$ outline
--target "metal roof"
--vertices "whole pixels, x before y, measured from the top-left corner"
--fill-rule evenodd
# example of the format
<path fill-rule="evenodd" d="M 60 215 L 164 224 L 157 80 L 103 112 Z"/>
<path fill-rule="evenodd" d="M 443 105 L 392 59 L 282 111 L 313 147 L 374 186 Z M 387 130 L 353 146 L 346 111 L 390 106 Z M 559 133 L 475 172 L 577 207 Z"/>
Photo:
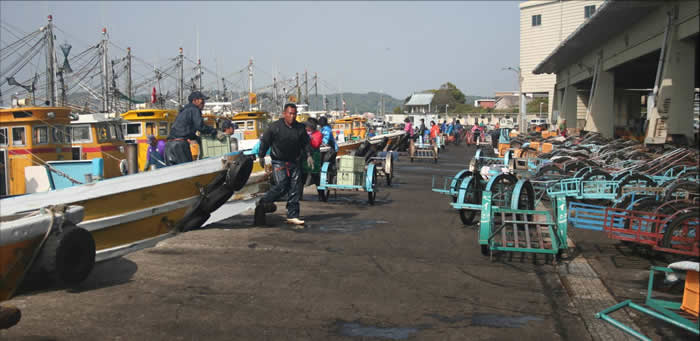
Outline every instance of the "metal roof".
<path fill-rule="evenodd" d="M 434 94 L 430 93 L 422 93 L 418 94 L 413 94 L 409 100 L 406 104 L 407 106 L 414 105 L 429 105 L 432 101 Z"/>
<path fill-rule="evenodd" d="M 563 41 L 541 62 L 533 70 L 533 74 L 556 73 L 608 40 L 623 31 L 656 8 L 664 3 L 664 1 L 647 1 L 607 0 L 598 8 L 592 16 L 583 23 Z"/>

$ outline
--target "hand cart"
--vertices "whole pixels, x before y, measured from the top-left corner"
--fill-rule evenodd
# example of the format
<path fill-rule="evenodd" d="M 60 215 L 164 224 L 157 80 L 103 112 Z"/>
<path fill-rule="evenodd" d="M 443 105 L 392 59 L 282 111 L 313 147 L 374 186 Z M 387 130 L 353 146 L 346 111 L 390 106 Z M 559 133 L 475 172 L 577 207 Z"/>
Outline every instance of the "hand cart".
<path fill-rule="evenodd" d="M 385 157 L 373 157 L 369 158 L 368 162 L 375 165 L 375 169 L 379 175 L 386 179 L 387 186 L 391 186 L 391 184 L 393 177 L 393 170 L 394 170 L 392 157 L 393 152 L 386 152 Z"/>
<path fill-rule="evenodd" d="M 412 163 L 416 159 L 432 159 L 436 164 L 438 161 L 438 148 L 437 144 L 427 143 L 423 143 L 423 139 L 421 135 L 418 139 L 418 142 L 411 140 L 409 150 L 409 156 Z"/>
<path fill-rule="evenodd" d="M 337 184 L 338 173 L 334 168 L 330 167 L 330 162 L 324 162 L 321 168 L 320 183 L 317 188 L 319 193 L 319 199 L 327 203 L 330 190 L 341 191 L 365 191 L 368 195 L 368 203 L 374 206 L 377 190 L 377 171 L 374 163 L 367 164 L 361 180 L 352 185 L 348 184 Z"/>

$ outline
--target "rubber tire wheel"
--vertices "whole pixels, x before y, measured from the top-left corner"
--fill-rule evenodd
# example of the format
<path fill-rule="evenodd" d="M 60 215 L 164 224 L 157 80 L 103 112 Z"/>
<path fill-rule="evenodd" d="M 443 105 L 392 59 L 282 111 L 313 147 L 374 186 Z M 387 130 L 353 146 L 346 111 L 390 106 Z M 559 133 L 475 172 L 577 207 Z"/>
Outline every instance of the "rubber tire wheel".
<path fill-rule="evenodd" d="M 376 171 L 377 170 L 373 171 L 372 180 L 372 185 L 373 191 L 369 192 L 367 192 L 368 194 L 368 202 L 370 205 L 374 205 L 375 203 L 376 195 L 376 191 L 375 191 L 377 183 L 377 175 Z"/>
<path fill-rule="evenodd" d="M 480 245 L 481 253 L 484 256 L 489 256 L 490 250 L 488 245 Z"/>
<path fill-rule="evenodd" d="M 90 232 L 84 229 L 69 223 L 64 224 L 61 234 L 53 231 L 45 242 L 36 260 L 36 264 L 49 275 L 50 279 L 61 285 L 66 285 L 70 286 L 79 284 L 87 278 L 94 267 L 95 261 L 95 242 Z"/>
<path fill-rule="evenodd" d="M 329 191 L 327 190 L 318 190 L 319 198 L 319 200 L 323 202 L 327 202 L 329 197 Z"/>
<path fill-rule="evenodd" d="M 205 222 L 209 219 L 210 215 L 209 213 L 204 213 L 202 214 L 193 216 L 182 224 L 182 231 L 185 232 L 200 229 Z"/>
<path fill-rule="evenodd" d="M 661 242 L 661 246 L 665 248 L 672 248 L 671 244 L 673 233 L 676 229 L 683 228 L 681 223 L 688 219 L 697 218 L 699 214 L 699 212 L 695 210 L 687 213 L 681 214 L 673 219 L 669 224 L 665 231 Z"/>
<path fill-rule="evenodd" d="M 390 187 L 392 183 L 392 176 L 391 174 L 387 174 L 386 177 L 387 186 Z"/>
<path fill-rule="evenodd" d="M 222 186 L 211 192 L 206 195 L 199 205 L 199 208 L 201 212 L 209 213 L 213 212 L 219 208 L 230 199 L 234 192 L 228 188 L 224 186 Z"/>
<path fill-rule="evenodd" d="M 698 189 L 698 185 L 696 181 L 681 180 L 677 180 L 667 186 L 663 193 L 664 197 L 664 201 L 670 201 L 676 199 L 672 197 L 672 196 L 678 188 L 682 189 L 689 190 L 690 193 L 696 193 Z M 689 198 L 685 199 L 693 200 Z"/>
<path fill-rule="evenodd" d="M 476 211 L 474 210 L 460 209 L 459 212 L 460 218 L 463 224 L 468 226 L 473 224 L 476 216 Z"/>

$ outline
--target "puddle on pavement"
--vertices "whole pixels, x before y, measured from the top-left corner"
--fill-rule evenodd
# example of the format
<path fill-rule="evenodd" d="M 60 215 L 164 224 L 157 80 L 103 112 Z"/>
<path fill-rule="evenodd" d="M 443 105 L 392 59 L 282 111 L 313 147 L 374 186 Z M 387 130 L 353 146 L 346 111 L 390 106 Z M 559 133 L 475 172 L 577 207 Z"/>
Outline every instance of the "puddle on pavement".
<path fill-rule="evenodd" d="M 543 319 L 538 317 L 532 316 L 509 316 L 493 314 L 475 314 L 471 316 L 471 325 L 476 326 L 480 326 L 498 328 L 519 328 L 524 326 L 527 322 L 532 321 L 540 321 Z"/>
<path fill-rule="evenodd" d="M 336 326 L 340 335 L 354 337 L 370 337 L 387 339 L 398 340 L 406 339 L 421 330 L 430 326 L 400 327 L 382 327 L 366 325 L 356 322 L 337 321 Z"/>
<path fill-rule="evenodd" d="M 453 324 L 454 323 L 463 321 L 467 319 L 468 318 L 462 315 L 458 315 L 453 317 L 436 314 L 432 313 L 430 314 L 424 314 L 424 315 L 435 319 L 441 322 Z"/>
<path fill-rule="evenodd" d="M 310 230 L 311 232 L 338 233 L 348 233 L 359 232 L 370 229 L 375 228 L 379 224 L 384 224 L 388 223 L 387 221 L 375 220 L 351 220 L 349 221 L 333 221 L 321 224 L 323 225 L 312 226 Z"/>

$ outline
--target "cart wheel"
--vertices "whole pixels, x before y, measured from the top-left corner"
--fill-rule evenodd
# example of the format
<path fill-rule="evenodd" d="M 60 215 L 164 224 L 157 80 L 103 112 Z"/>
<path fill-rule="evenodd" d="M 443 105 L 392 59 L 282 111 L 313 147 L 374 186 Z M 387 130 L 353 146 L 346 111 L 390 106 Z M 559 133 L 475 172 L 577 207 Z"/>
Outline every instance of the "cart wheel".
<path fill-rule="evenodd" d="M 391 185 L 392 180 L 392 176 L 391 174 L 387 174 L 386 177 L 387 186 L 390 187 Z"/>
<path fill-rule="evenodd" d="M 376 197 L 376 186 L 377 180 L 376 182 L 377 175 L 376 170 L 375 170 L 372 175 L 372 191 L 370 192 L 368 192 L 368 201 L 370 205 L 374 205 Z"/>
<path fill-rule="evenodd" d="M 459 210 L 460 218 L 461 220 L 464 225 L 473 225 L 476 214 L 476 211 L 474 210 L 461 209 Z"/>
<path fill-rule="evenodd" d="M 489 254 L 489 249 L 488 245 L 480 245 L 481 247 L 481 254 L 484 256 L 488 256 Z"/>
<path fill-rule="evenodd" d="M 319 201 L 326 202 L 327 202 L 328 198 L 327 191 L 325 190 L 317 190 L 318 194 Z"/>

